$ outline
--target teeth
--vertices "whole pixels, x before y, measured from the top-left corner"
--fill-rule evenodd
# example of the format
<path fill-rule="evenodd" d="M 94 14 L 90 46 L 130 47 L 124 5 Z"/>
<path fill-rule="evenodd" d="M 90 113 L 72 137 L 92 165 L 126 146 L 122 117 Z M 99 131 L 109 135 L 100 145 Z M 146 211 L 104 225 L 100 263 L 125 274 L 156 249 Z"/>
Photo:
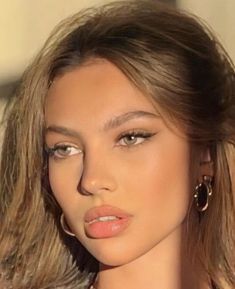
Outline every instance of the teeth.
<path fill-rule="evenodd" d="M 96 222 L 100 221 L 103 222 L 113 220 L 120 219 L 118 217 L 114 216 L 102 216 L 104 217 L 99 217 L 94 220 L 91 221 L 90 224 Z"/>
<path fill-rule="evenodd" d="M 119 219 L 115 216 L 102 216 L 104 217 L 100 217 L 99 216 L 98 221 L 103 221 L 112 220 Z"/>

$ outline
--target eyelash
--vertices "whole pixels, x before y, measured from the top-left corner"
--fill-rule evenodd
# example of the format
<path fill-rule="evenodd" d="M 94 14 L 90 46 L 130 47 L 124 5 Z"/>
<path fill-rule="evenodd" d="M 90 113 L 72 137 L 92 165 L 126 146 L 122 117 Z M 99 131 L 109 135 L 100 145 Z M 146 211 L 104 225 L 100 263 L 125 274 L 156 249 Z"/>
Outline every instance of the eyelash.
<path fill-rule="evenodd" d="M 65 143 L 63 144 L 59 144 L 53 145 L 55 146 L 51 148 L 47 147 L 45 149 L 49 157 L 53 157 L 55 159 L 64 159 L 70 156 L 77 154 L 81 154 L 82 152 L 82 150 L 75 146 L 70 144 L 65 144 Z M 65 153 L 67 148 L 72 149 L 76 150 L 78 151 L 68 155 L 61 156 L 63 155 L 57 155 L 59 150 L 64 150 Z"/>
<path fill-rule="evenodd" d="M 141 145 L 145 142 L 149 140 L 150 138 L 156 134 L 157 133 L 152 133 L 144 131 L 128 131 L 130 132 L 125 132 L 120 135 L 117 140 L 118 146 L 125 148 L 129 148 Z M 70 144 L 66 144 L 62 143 L 64 144 L 57 144 L 50 148 L 48 147 L 47 146 L 45 150 L 49 157 L 53 157 L 55 159 L 65 159 L 65 158 L 73 155 L 82 153 L 82 150 L 75 146 Z M 78 150 L 78 151 L 72 154 L 62 156 L 56 155 L 60 149 L 66 151 L 67 148 Z M 132 138 L 130 137 L 134 137 L 134 140 L 138 140 L 136 139 L 141 138 L 144 139 L 138 143 L 125 144 L 121 144 L 121 141 L 128 138 Z"/>
<path fill-rule="evenodd" d="M 137 138 L 141 138 L 144 140 L 140 142 L 139 143 L 125 144 L 119 144 L 119 146 L 130 148 L 130 147 L 140 145 L 144 143 L 144 142 L 149 140 L 150 138 L 156 134 L 157 133 L 152 133 L 144 131 L 131 131 L 123 133 L 119 136 L 119 137 L 117 141 L 120 143 L 121 140 L 125 140 L 123 139 L 130 137 L 128 138 L 134 137 L 136 141 Z"/>

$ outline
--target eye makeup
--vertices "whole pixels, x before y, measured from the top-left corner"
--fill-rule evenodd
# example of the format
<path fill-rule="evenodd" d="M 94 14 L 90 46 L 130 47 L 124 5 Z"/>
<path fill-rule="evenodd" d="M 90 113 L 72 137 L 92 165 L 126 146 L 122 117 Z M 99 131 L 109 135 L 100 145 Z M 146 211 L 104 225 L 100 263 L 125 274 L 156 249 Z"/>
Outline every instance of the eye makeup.
<path fill-rule="evenodd" d="M 63 143 L 59 144 L 57 144 L 52 147 L 46 147 L 45 150 L 50 158 L 51 157 L 52 157 L 60 159 L 64 159 L 66 158 L 74 155 L 83 153 L 83 151 L 79 148 L 74 145 Z"/>
<path fill-rule="evenodd" d="M 131 146 L 135 146 L 143 143 L 147 141 L 153 136 L 157 133 L 148 132 L 143 130 L 130 130 L 130 131 L 122 133 L 118 138 L 118 144 L 121 146 L 126 146 L 130 147 Z"/>

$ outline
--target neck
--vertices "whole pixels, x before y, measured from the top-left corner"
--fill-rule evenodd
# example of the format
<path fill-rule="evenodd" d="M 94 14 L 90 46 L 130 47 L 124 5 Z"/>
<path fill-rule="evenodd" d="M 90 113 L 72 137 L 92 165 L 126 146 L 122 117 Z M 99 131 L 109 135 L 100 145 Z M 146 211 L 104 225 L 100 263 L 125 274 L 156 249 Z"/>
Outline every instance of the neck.
<path fill-rule="evenodd" d="M 153 288 L 176 289 L 208 289 L 207 281 L 205 277 L 203 278 L 202 272 L 198 266 L 190 264 L 188 260 L 190 259 L 185 252 L 182 240 L 182 227 L 179 227 L 144 255 L 130 262 L 130 263 L 115 267 L 100 264 L 100 268 L 97 281 L 95 287 L 97 289 L 118 289 L 122 288 L 133 289 Z"/>

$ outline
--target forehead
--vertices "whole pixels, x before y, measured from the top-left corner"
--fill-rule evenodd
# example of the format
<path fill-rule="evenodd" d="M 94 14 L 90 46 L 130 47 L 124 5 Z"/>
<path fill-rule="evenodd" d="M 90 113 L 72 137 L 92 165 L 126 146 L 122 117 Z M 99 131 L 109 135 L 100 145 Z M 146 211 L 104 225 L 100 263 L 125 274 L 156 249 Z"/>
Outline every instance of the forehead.
<path fill-rule="evenodd" d="M 113 64 L 106 60 L 97 59 L 71 71 L 55 79 L 50 88 L 49 91 L 46 102 L 46 120 L 52 122 L 61 118 L 63 120 L 73 117 L 79 118 L 96 117 L 103 115 L 110 117 L 117 114 L 125 113 L 130 110 L 147 110 L 156 114 L 156 109 L 148 98 Z"/>

